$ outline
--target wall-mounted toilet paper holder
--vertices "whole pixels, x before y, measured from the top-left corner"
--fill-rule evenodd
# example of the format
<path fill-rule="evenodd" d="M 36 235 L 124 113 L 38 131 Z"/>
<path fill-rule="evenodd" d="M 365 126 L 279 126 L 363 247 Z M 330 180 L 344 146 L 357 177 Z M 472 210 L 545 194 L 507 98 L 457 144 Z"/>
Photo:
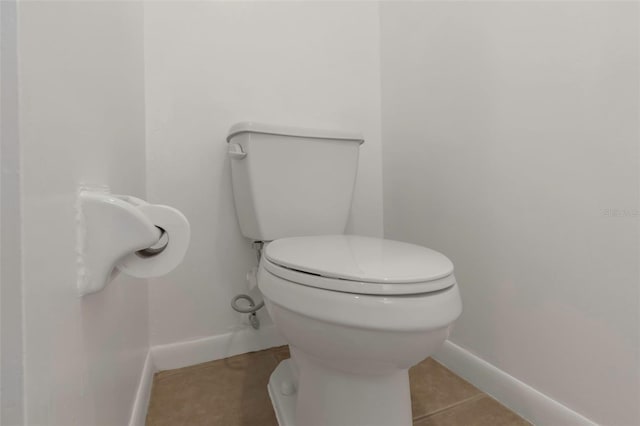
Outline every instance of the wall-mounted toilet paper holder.
<path fill-rule="evenodd" d="M 143 278 L 160 276 L 175 268 L 182 260 L 187 249 L 190 237 L 189 223 L 182 213 L 172 207 L 160 205 L 153 205 L 136 197 L 112 194 L 107 190 L 81 190 L 78 196 L 78 290 L 82 296 L 100 291 L 109 283 L 119 270 L 133 276 Z"/>

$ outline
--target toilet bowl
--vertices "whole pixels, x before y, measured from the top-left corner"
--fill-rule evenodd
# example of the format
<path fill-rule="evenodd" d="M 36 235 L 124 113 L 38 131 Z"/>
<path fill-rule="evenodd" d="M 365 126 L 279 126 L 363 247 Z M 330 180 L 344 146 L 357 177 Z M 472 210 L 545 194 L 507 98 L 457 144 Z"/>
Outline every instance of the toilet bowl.
<path fill-rule="evenodd" d="M 381 239 L 345 235 L 301 237 L 276 240 L 265 247 L 259 270 L 258 285 L 263 294 L 268 311 L 277 328 L 290 345 L 292 358 L 281 363 L 271 377 L 268 390 L 281 426 L 303 426 L 410 425 L 412 420 L 408 376 L 408 369 L 429 356 L 438 349 L 447 337 L 452 323 L 461 314 L 461 301 L 451 262 L 439 253 L 419 246 Z"/>

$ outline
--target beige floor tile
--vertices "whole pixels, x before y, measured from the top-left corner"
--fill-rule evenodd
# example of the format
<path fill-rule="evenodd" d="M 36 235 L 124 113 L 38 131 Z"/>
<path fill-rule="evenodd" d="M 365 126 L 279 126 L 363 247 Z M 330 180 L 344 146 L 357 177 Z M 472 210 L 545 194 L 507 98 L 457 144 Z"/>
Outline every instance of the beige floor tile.
<path fill-rule="evenodd" d="M 277 423 L 267 391 L 268 378 L 278 363 L 270 351 L 261 351 L 220 360 L 168 372 L 161 372 L 155 377 L 147 419 L 147 426 L 182 425 L 194 426 L 207 425 L 244 426 L 254 425 L 276 426 Z"/>
<path fill-rule="evenodd" d="M 288 345 L 278 347 L 270 349 L 278 362 L 290 358 L 290 354 Z"/>
<path fill-rule="evenodd" d="M 480 394 L 482 392 L 431 358 L 429 358 L 410 369 L 410 377 L 413 417 L 417 419 Z"/>
<path fill-rule="evenodd" d="M 180 369 L 160 372 L 155 375 L 147 418 L 146 426 L 253 426 L 278 426 L 267 391 L 267 385 L 270 374 L 281 360 L 289 358 L 289 350 L 286 345 L 268 350 L 251 353 Z M 435 361 L 429 358 L 410 370 L 413 412 L 416 426 L 487 426 L 528 425 L 523 420 Z"/>
<path fill-rule="evenodd" d="M 414 421 L 414 426 L 530 426 L 530 424 L 485 394 L 477 397 L 453 407 L 419 420 Z"/>
<path fill-rule="evenodd" d="M 183 425 L 191 409 L 191 397 L 189 393 L 184 391 L 187 387 L 187 379 L 182 375 L 175 374 L 161 379 L 155 376 L 147 416 L 147 423 L 156 426 L 179 426 Z"/>

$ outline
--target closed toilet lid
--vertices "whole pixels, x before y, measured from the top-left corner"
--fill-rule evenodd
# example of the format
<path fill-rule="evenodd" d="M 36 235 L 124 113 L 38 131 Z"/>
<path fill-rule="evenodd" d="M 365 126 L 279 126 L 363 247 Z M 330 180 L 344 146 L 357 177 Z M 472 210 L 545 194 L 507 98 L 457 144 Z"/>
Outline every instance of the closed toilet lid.
<path fill-rule="evenodd" d="M 365 294 L 412 294 L 429 292 L 446 288 L 454 284 L 452 262 L 445 256 L 431 249 L 412 244 L 384 239 L 350 235 L 329 235 L 321 236 L 284 238 L 270 243 L 265 247 L 266 269 L 280 277 L 304 284 L 333 290 Z"/>

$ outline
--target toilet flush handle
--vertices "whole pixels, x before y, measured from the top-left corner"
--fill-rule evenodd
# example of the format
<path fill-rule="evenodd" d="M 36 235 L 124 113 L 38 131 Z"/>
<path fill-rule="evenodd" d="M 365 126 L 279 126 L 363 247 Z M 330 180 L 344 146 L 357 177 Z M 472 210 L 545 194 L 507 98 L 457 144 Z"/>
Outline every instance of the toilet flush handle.
<path fill-rule="evenodd" d="M 238 144 L 234 143 L 230 143 L 228 146 L 228 154 L 230 158 L 239 160 L 245 158 L 247 155 L 247 153 L 243 151 L 242 147 Z"/>

